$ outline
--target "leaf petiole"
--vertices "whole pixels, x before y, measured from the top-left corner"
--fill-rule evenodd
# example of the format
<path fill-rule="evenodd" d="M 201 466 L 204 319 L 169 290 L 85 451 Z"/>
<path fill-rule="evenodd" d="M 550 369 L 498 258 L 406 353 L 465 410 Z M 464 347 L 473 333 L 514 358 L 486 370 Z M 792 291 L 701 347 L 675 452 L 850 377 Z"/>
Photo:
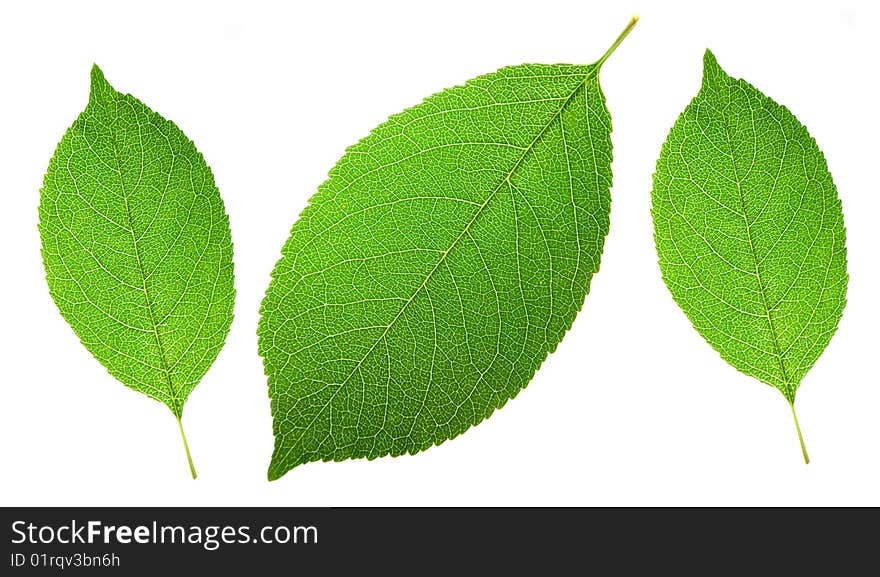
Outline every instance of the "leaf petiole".
<path fill-rule="evenodd" d="M 789 403 L 796 427 L 797 432 L 804 459 L 806 464 L 809 464 L 810 460 L 807 451 L 796 413 L 793 402 L 789 402 Z"/>
<path fill-rule="evenodd" d="M 177 421 L 183 443 L 185 450 L 191 474 L 194 481 L 197 477 L 197 475 L 188 445 L 187 440 L 182 425 L 181 416 L 176 416 Z"/>
<path fill-rule="evenodd" d="M 595 66 L 597 70 L 601 68 L 602 65 L 611 55 L 633 29 L 639 20 L 639 15 L 634 15 L 631 19 L 628 24 L 605 54 L 596 62 Z"/>

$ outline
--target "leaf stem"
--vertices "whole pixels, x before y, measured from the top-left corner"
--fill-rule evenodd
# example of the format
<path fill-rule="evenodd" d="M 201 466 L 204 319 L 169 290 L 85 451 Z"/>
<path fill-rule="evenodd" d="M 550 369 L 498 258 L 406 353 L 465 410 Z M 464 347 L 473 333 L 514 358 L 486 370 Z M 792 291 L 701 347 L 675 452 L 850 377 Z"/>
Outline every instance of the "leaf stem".
<path fill-rule="evenodd" d="M 185 450 L 191 474 L 194 480 L 198 477 L 194 466 L 190 451 L 184 431 L 182 425 L 181 416 L 176 416 L 177 421 Z"/>
<path fill-rule="evenodd" d="M 623 41 L 631 31 L 632 31 L 639 19 L 639 15 L 633 15 L 628 24 L 615 41 L 602 57 L 599 59 L 595 65 L 597 69 L 600 69 L 603 64 Z"/>
<path fill-rule="evenodd" d="M 804 441 L 802 433 L 799 425 L 798 420 L 794 406 L 794 404 L 791 400 L 789 403 L 794 420 L 801 448 L 805 463 L 809 464 L 810 460 L 807 451 Z"/>

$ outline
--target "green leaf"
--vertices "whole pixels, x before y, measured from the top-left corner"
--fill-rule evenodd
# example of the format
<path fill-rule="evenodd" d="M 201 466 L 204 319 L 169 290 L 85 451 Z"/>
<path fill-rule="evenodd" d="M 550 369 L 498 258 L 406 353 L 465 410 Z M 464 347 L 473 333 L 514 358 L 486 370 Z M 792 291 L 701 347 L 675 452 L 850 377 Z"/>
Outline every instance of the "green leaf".
<path fill-rule="evenodd" d="M 523 65 L 504 68 L 439 93 L 389 119 L 345 153 L 292 228 L 261 307 L 259 348 L 268 377 L 276 444 L 268 474 L 272 481 L 305 462 L 415 453 L 455 437 L 486 418 L 524 388 L 549 352 L 555 349 L 581 307 L 599 263 L 609 220 L 611 173 L 610 120 L 598 79 L 599 68 L 617 44 L 595 65 Z"/>
<path fill-rule="evenodd" d="M 123 384 L 167 405 L 178 421 L 193 479 L 196 475 L 181 423 L 184 402 L 212 364 L 223 345 L 231 323 L 234 298 L 232 248 L 228 219 L 210 170 L 192 142 L 174 124 L 155 113 L 137 99 L 113 90 L 96 65 L 91 72 L 91 92 L 88 105 L 61 139 L 44 178 L 39 211 L 42 252 L 50 292 L 61 313 L 90 352 Z"/>
<path fill-rule="evenodd" d="M 736 369 L 780 390 L 791 406 L 805 461 L 809 461 L 794 409 L 795 394 L 802 379 L 822 353 L 835 332 L 845 304 L 847 284 L 845 234 L 841 205 L 824 157 L 805 127 L 787 110 L 744 81 L 731 78 L 718 65 L 710 51 L 705 52 L 702 88 L 678 119 L 663 146 L 657 165 L 652 196 L 656 247 L 665 284 L 699 333 Z"/>

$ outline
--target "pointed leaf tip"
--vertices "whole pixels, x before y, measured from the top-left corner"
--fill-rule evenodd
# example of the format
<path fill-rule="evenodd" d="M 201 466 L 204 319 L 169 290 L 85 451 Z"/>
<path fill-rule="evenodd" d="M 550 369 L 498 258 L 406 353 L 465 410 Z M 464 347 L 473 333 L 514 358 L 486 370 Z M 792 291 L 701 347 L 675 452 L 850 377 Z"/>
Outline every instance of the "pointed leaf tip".
<path fill-rule="evenodd" d="M 704 64 L 702 82 L 703 86 L 706 86 L 709 82 L 713 73 L 719 69 L 716 58 L 712 52 L 707 48 L 704 53 L 703 60 L 703 66 Z"/>
<path fill-rule="evenodd" d="M 717 85 L 737 81 L 729 75 L 720 67 L 714 54 L 708 49 L 706 49 L 703 59 L 704 66 L 703 71 L 702 86 L 705 87 L 712 84 Z"/>
<path fill-rule="evenodd" d="M 714 55 L 711 50 L 707 48 L 704 53 L 703 61 L 704 59 L 704 65 L 712 64 L 717 66 L 717 61 Z"/>
<path fill-rule="evenodd" d="M 97 64 L 93 64 L 90 75 L 90 94 L 89 101 L 92 102 L 104 94 L 109 90 L 113 90 L 112 86 L 110 86 L 105 77 L 104 74 Z"/>
<path fill-rule="evenodd" d="M 93 63 L 90 74 L 92 87 L 94 88 L 96 84 L 99 85 L 107 82 L 106 81 L 103 73 L 96 63 Z"/>

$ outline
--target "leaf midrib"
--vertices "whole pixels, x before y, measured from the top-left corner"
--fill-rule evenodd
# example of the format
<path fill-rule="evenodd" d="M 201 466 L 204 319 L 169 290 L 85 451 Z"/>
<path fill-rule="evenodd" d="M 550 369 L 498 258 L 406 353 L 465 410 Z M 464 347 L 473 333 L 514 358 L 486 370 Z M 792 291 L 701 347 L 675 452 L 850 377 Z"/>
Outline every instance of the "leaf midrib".
<path fill-rule="evenodd" d="M 423 290 L 438 269 L 445 261 L 448 255 L 457 245 L 483 213 L 485 209 L 505 184 L 510 184 L 510 179 L 525 159 L 533 150 L 536 145 L 560 116 L 571 101 L 589 82 L 597 77 L 599 69 L 596 65 L 584 75 L 584 79 L 577 85 L 541 129 L 533 140 L 523 151 L 510 170 L 477 210 L 475 214 L 446 250 L 441 252 L 441 257 L 435 265 L 428 273 L 423 281 L 401 307 L 399 311 L 354 367 L 344 381 L 338 385 L 335 391 L 294 441 L 284 454 L 290 454 L 293 446 L 301 440 L 327 408 L 331 405 L 337 394 L 341 391 L 395 324 L 418 294 Z"/>
<path fill-rule="evenodd" d="M 730 132 L 730 126 L 726 115 L 723 115 L 723 123 L 725 138 L 728 148 L 742 216 L 745 228 L 751 256 L 754 264 L 755 273 L 762 304 L 770 333 L 774 352 L 778 362 L 784 389 L 783 393 L 790 404 L 794 402 L 794 392 L 791 388 L 776 330 L 767 298 L 766 289 L 762 279 L 759 261 L 754 245 L 743 193 L 741 180 L 737 170 L 737 158 L 732 143 L 732 136 Z M 750 122 L 754 130 L 754 121 Z"/>
<path fill-rule="evenodd" d="M 122 174 L 120 162 L 120 156 L 117 148 L 116 133 L 113 129 L 113 125 L 118 121 L 118 114 L 108 127 L 112 133 L 111 139 L 112 143 L 113 156 L 120 188 L 122 194 L 128 227 L 140 276 L 151 328 L 155 338 L 160 357 L 161 365 L 164 374 L 172 411 L 176 417 L 181 418 L 182 408 L 171 378 L 169 365 L 164 345 L 159 331 L 152 299 L 151 299 L 147 285 L 147 275 L 143 265 L 140 250 L 135 232 L 129 201 L 128 192 Z"/>

